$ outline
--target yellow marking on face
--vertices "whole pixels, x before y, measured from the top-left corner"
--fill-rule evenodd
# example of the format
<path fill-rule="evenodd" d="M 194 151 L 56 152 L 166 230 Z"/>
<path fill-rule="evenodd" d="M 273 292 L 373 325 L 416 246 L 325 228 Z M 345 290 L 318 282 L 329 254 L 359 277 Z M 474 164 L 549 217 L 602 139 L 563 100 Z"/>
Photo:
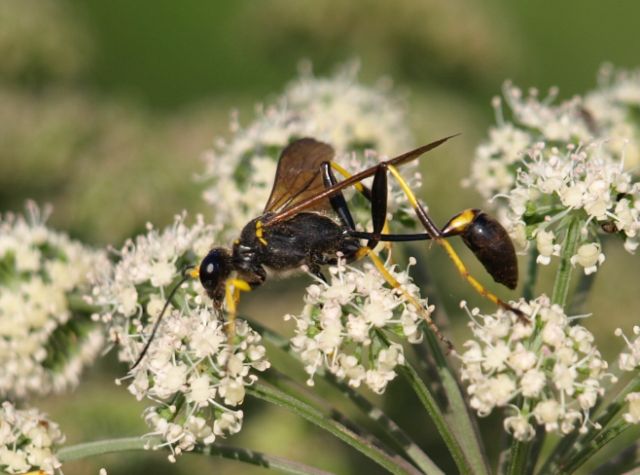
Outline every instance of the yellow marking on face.
<path fill-rule="evenodd" d="M 265 246 L 269 243 L 267 241 L 263 236 L 263 225 L 262 221 L 258 220 L 257 222 L 256 220 L 256 231 L 255 231 L 257 239 L 259 240 L 261 244 Z"/>
<path fill-rule="evenodd" d="M 188 271 L 188 275 L 192 278 L 197 279 L 199 278 L 199 267 L 196 267 Z"/>

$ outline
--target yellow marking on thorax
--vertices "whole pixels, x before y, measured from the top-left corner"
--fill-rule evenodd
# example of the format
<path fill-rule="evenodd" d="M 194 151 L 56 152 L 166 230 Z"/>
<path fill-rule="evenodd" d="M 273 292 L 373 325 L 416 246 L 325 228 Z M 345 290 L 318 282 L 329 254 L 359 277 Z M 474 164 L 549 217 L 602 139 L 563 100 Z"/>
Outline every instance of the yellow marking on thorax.
<path fill-rule="evenodd" d="M 475 219 L 475 214 L 472 209 L 465 210 L 453 219 L 449 224 L 448 228 L 460 232 L 464 232 L 468 227 Z"/>
<path fill-rule="evenodd" d="M 262 221 L 258 220 L 257 222 L 256 220 L 256 231 L 255 231 L 257 239 L 259 240 L 261 244 L 265 246 L 269 243 L 267 241 L 263 236 L 263 225 Z"/>

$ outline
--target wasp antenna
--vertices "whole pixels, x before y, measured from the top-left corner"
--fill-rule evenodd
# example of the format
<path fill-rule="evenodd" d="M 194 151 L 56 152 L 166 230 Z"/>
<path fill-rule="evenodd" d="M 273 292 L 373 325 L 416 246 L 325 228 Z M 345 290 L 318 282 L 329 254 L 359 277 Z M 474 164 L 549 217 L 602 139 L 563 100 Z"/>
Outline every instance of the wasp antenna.
<path fill-rule="evenodd" d="M 188 270 L 195 266 L 187 266 L 182 271 L 182 278 L 170 292 L 160 313 L 154 325 L 148 340 L 134 364 L 130 367 L 130 371 L 136 368 L 143 359 L 147 352 L 155 336 L 164 315 L 175 294 L 182 284 L 192 277 Z"/>

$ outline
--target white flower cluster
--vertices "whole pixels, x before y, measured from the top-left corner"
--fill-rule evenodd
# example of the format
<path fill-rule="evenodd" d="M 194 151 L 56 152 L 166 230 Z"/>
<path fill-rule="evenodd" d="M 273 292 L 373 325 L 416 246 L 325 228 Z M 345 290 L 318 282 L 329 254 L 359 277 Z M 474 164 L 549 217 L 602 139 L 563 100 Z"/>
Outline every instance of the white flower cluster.
<path fill-rule="evenodd" d="M 466 350 L 460 357 L 462 362 L 461 379 L 467 381 L 471 407 L 481 416 L 486 416 L 495 408 L 510 407 L 516 412 L 504 420 L 504 428 L 519 440 L 530 440 L 535 434 L 534 421 L 548 432 L 568 433 L 579 427 L 582 432 L 590 422 L 589 413 L 603 392 L 602 383 L 606 373 L 607 365 L 594 345 L 594 336 L 582 326 L 573 325 L 560 306 L 551 304 L 548 297 L 542 296 L 529 302 L 522 300 L 512 304 L 531 318 L 528 324 L 512 312 L 500 309 L 494 314 L 482 316 L 477 309 L 467 310 L 472 320 L 469 325 L 475 337 L 464 344 Z M 513 405 L 517 397 L 524 398 L 520 409 Z"/>
<path fill-rule="evenodd" d="M 83 308 L 82 296 L 89 293 L 91 274 L 109 268 L 110 264 L 104 254 L 89 249 L 65 235 L 47 228 L 45 222 L 47 214 L 30 202 L 26 217 L 7 214 L 0 221 L 0 395 L 11 398 L 23 398 L 33 394 L 43 395 L 52 392 L 59 392 L 77 385 L 82 368 L 92 362 L 103 347 L 103 333 L 91 320 L 89 312 Z"/>
<path fill-rule="evenodd" d="M 252 370 L 263 371 L 269 367 L 260 335 L 253 331 L 246 322 L 236 320 L 234 337 L 231 346 L 221 316 L 214 308 L 198 282 L 190 281 L 182 284 L 172 299 L 175 307 L 169 307 L 145 357 L 122 381 L 128 381 L 128 389 L 138 400 L 151 399 L 156 405 L 145 409 L 145 419 L 152 429 L 151 435 L 160 435 L 172 451 L 171 459 L 182 452 L 192 450 L 196 443 L 212 444 L 216 437 L 239 432 L 244 414 L 236 408 L 243 402 L 246 387 L 257 379 Z M 104 309 L 95 316 L 108 324 L 112 341 L 119 344 L 119 358 L 130 365 L 137 360 L 165 303 L 169 291 L 176 285 L 182 267 L 194 263 L 198 256 L 203 256 L 210 247 L 213 228 L 204 224 L 201 216 L 191 228 L 184 223 L 185 215 L 177 216 L 173 226 L 161 232 L 150 228 L 147 234 L 126 243 L 112 272 L 103 276 L 94 289 L 90 302 Z"/>
<path fill-rule="evenodd" d="M 494 99 L 498 124 L 489 131 L 489 139 L 478 147 L 468 183 L 472 183 L 485 198 L 492 198 L 498 207 L 501 218 L 511 235 L 522 250 L 527 248 L 531 240 L 535 240 L 539 254 L 538 263 L 548 264 L 553 256 L 559 255 L 565 229 L 571 220 L 579 220 L 582 226 L 578 249 L 571 262 L 582 266 L 587 274 L 595 271 L 604 260 L 598 235 L 603 232 L 620 234 L 625 240 L 625 248 L 632 253 L 637 246 L 640 227 L 640 186 L 630 164 L 630 157 L 640 145 L 637 134 L 630 129 L 637 120 L 640 74 L 619 73 L 615 78 L 583 98 L 577 97 L 558 104 L 553 103 L 557 90 L 541 101 L 535 89 L 527 95 L 510 83 L 505 84 L 504 96 L 511 112 L 511 121 L 504 119 L 500 98 Z"/>
<path fill-rule="evenodd" d="M 357 388 L 363 383 L 376 393 L 382 393 L 390 381 L 396 376 L 395 367 L 404 364 L 403 346 L 390 340 L 390 336 L 405 337 L 411 344 L 421 341 L 423 335 L 421 325 L 423 318 L 412 304 L 399 291 L 389 287 L 379 272 L 369 263 L 361 270 L 341 264 L 330 268 L 330 283 L 319 282 L 307 288 L 304 309 L 299 316 L 287 315 L 285 319 L 294 319 L 296 323 L 295 335 L 291 341 L 292 349 L 298 353 L 310 377 L 307 383 L 313 386 L 313 376 L 324 368 L 341 379 L 346 379 L 349 385 Z M 419 298 L 419 289 L 412 282 L 407 271 L 400 272 L 388 267 L 389 272 L 402 285 L 403 289 L 423 306 L 425 312 L 430 315 L 434 306 L 428 306 L 426 301 Z"/>
<path fill-rule="evenodd" d="M 625 168 L 637 175 L 640 162 L 640 69 L 632 71 L 620 70 L 616 71 L 611 65 L 606 65 L 601 68 L 598 87 L 584 96 L 584 108 L 591 115 L 601 134 L 609 139 L 607 144 L 613 154 L 624 157 Z"/>
<path fill-rule="evenodd" d="M 621 352 L 618 359 L 618 365 L 622 371 L 637 372 L 640 368 L 640 326 L 636 325 L 632 328 L 635 337 L 632 341 L 628 339 L 621 329 L 616 329 L 615 334 L 620 337 L 624 338 L 628 352 Z M 640 423 L 640 392 L 631 392 L 625 397 L 625 401 L 629 403 L 629 411 L 622 416 L 627 422 L 636 424 Z"/>
<path fill-rule="evenodd" d="M 253 384 L 258 378 L 251 370 L 264 371 L 269 367 L 261 337 L 242 320 L 236 320 L 234 342 L 229 346 L 225 325 L 216 319 L 209 306 L 202 305 L 167 315 L 167 322 L 152 344 L 144 360 L 133 370 L 128 390 L 139 400 L 147 397 L 158 404 L 145 410 L 145 419 L 152 429 L 151 435 L 161 436 L 172 451 L 171 460 L 181 452 L 193 450 L 196 443 L 207 445 L 212 444 L 216 438 L 234 434 L 241 430 L 244 411 L 237 409 L 244 400 L 246 386 Z"/>
<path fill-rule="evenodd" d="M 515 187 L 504 195 L 507 199 L 507 204 L 502 213 L 503 221 L 521 247 L 527 248 L 528 239 L 535 238 L 541 264 L 549 264 L 551 256 L 559 256 L 563 230 L 571 220 L 578 220 L 581 226 L 577 253 L 570 259 L 573 264 L 580 264 L 587 274 L 595 271 L 604 260 L 597 234 L 603 230 L 612 233 L 617 233 L 625 238 L 624 248 L 633 253 L 637 247 L 640 230 L 640 182 L 634 181 L 631 175 L 623 170 L 622 163 L 609 158 L 600 143 L 593 142 L 586 146 L 575 149 L 571 146 L 564 150 L 538 143 L 529 151 L 529 159 L 518 172 Z"/>
<path fill-rule="evenodd" d="M 489 139 L 477 147 L 472 165 L 470 178 L 464 184 L 473 185 L 487 200 L 498 194 L 508 193 L 516 184 L 517 173 L 526 161 L 529 148 L 541 142 L 557 145 L 560 149 L 563 145 L 585 143 L 595 138 L 579 98 L 557 104 L 554 103 L 558 90 L 551 90 L 546 98 L 540 99 L 538 91 L 532 88 L 527 94 L 510 82 L 506 82 L 503 87 L 504 99 L 512 116 L 510 121 L 504 117 L 501 97 L 494 98 L 493 105 L 496 112 L 497 125 L 489 129 Z"/>
<path fill-rule="evenodd" d="M 204 195 L 205 200 L 215 207 L 214 223 L 223 229 L 224 238 L 233 238 L 247 222 L 261 214 L 270 192 L 275 177 L 277 160 L 284 147 L 297 138 L 310 137 L 329 143 L 336 149 L 336 161 L 348 170 L 355 173 L 380 161 L 379 154 L 394 155 L 408 151 L 412 143 L 406 124 L 407 118 L 403 104 L 390 93 L 390 88 L 383 84 L 378 87 L 365 86 L 357 82 L 357 67 L 350 64 L 331 78 L 318 78 L 306 73 L 289 85 L 281 96 L 266 108 L 258 107 L 256 118 L 247 127 L 241 127 L 234 118 L 231 126 L 232 136 L 230 140 L 219 140 L 205 158 L 206 166 L 204 177 L 208 187 Z M 406 203 L 400 191 L 392 186 L 390 212 L 400 207 L 404 217 L 412 216 L 407 209 L 401 208 Z M 416 186 L 420 178 L 413 164 L 404 167 L 407 176 Z"/>
<path fill-rule="evenodd" d="M 23 474 L 32 470 L 41 470 L 37 473 L 44 473 L 52 475 L 59 470 L 61 465 L 53 452 L 57 445 L 64 443 L 65 439 L 57 424 L 47 419 L 45 415 L 34 409 L 23 410 L 17 409 L 9 402 L 4 402 L 0 409 L 0 469 L 3 473 L 18 474 Z"/>

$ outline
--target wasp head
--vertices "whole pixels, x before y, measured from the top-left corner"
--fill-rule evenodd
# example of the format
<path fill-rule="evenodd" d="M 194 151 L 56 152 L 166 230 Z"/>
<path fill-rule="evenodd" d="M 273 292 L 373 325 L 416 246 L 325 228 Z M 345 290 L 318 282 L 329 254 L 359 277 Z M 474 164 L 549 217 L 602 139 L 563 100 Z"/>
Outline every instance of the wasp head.
<path fill-rule="evenodd" d="M 222 248 L 215 248 L 210 250 L 206 257 L 201 261 L 198 272 L 200 281 L 209 296 L 214 302 L 217 307 L 221 306 L 224 300 L 225 286 L 225 282 L 233 269 L 230 252 L 226 249 Z"/>

